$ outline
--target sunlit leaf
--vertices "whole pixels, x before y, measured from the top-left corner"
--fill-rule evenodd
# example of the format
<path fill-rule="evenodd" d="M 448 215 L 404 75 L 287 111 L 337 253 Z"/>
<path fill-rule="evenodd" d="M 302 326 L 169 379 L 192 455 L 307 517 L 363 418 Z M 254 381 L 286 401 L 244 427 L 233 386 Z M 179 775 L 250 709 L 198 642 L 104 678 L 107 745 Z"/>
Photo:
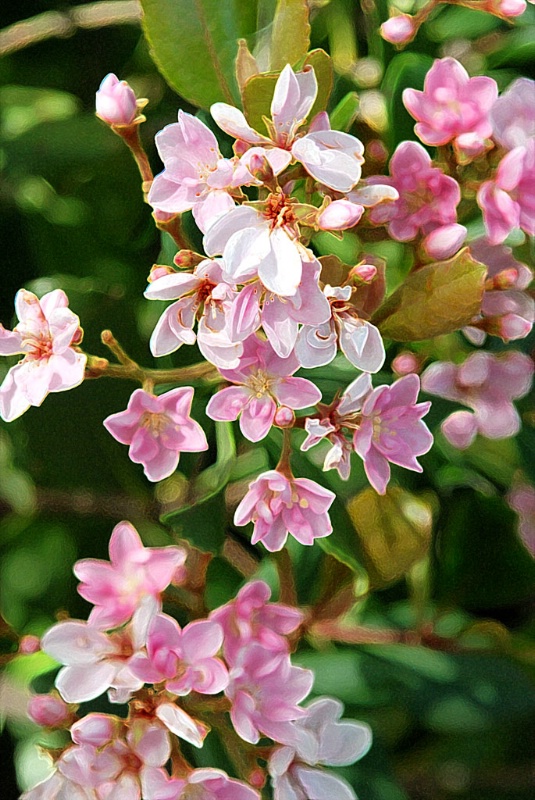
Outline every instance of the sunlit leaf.
<path fill-rule="evenodd" d="M 425 501 L 405 490 L 395 487 L 388 490 L 385 496 L 378 495 L 372 488 L 366 488 L 350 501 L 348 505 L 349 516 L 356 530 L 364 555 L 366 569 L 374 586 L 385 585 L 400 578 L 418 561 L 427 553 L 430 541 L 432 524 L 432 515 L 430 507 Z"/>
<path fill-rule="evenodd" d="M 256 2 L 251 0 L 151 0 L 141 0 L 144 13 L 143 26 L 154 59 L 159 69 L 171 87 L 192 104 L 206 108 L 218 100 L 233 104 L 240 100 L 235 75 L 235 61 L 238 48 L 238 40 L 254 32 L 256 21 Z"/>
<path fill-rule="evenodd" d="M 309 9 L 307 0 L 278 0 L 273 25 L 271 44 L 271 70 L 282 70 L 287 64 L 294 65 L 305 56 L 308 50 L 310 36 Z"/>
<path fill-rule="evenodd" d="M 349 92 L 339 102 L 330 115 L 331 127 L 336 130 L 349 131 L 358 114 L 359 104 L 359 95 L 355 92 Z"/>
<path fill-rule="evenodd" d="M 374 319 L 384 336 L 399 341 L 410 341 L 426 339 L 455 331 L 467 324 L 480 311 L 486 268 L 471 257 L 469 251 L 466 247 L 455 257 L 447 261 L 427 265 L 410 274 L 404 282 L 378 311 Z"/>

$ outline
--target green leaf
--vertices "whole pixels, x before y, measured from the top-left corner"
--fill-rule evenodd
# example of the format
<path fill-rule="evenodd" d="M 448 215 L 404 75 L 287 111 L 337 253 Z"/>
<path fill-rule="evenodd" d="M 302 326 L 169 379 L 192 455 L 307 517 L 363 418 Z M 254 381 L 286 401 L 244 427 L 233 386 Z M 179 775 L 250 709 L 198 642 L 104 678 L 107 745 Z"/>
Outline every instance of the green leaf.
<path fill-rule="evenodd" d="M 235 61 L 238 49 L 238 39 L 244 38 L 255 31 L 256 19 L 256 0 L 150 0 L 142 0 L 144 32 L 150 46 L 152 56 L 160 71 L 171 87 L 190 103 L 206 109 L 214 102 L 223 101 L 234 105 L 240 100 L 235 75 Z"/>
<path fill-rule="evenodd" d="M 400 578 L 417 562 L 423 558 L 428 551 L 431 537 L 432 521 L 432 512 L 427 502 L 407 491 L 396 487 L 390 488 L 384 496 L 378 495 L 370 486 L 361 492 L 348 503 L 349 516 L 357 532 L 364 557 L 364 561 L 371 583 L 374 587 L 383 586 Z"/>
<path fill-rule="evenodd" d="M 389 118 L 389 146 L 392 151 L 400 141 L 407 140 L 416 140 L 417 138 L 414 132 L 415 121 L 405 108 L 402 99 L 403 90 L 408 87 L 422 90 L 425 77 L 433 62 L 431 57 L 423 54 L 406 52 L 396 55 L 389 64 L 382 83 L 382 91 L 387 99 Z"/>
<path fill-rule="evenodd" d="M 270 64 L 272 70 L 282 70 L 287 64 L 294 65 L 307 54 L 310 38 L 309 10 L 307 0 L 278 0 L 273 25 L 271 44 L 271 55 Z"/>
<path fill-rule="evenodd" d="M 170 526 L 202 550 L 218 553 L 224 541 L 226 525 L 226 507 L 219 495 L 228 482 L 236 460 L 236 450 L 232 424 L 228 422 L 216 422 L 217 461 L 201 472 L 195 480 L 189 483 L 183 478 L 183 489 L 178 498 L 165 508 L 161 516 L 162 523 Z"/>
<path fill-rule="evenodd" d="M 468 324 L 480 309 L 486 272 L 486 268 L 471 257 L 467 247 L 452 259 L 427 265 L 410 274 L 405 281 L 393 294 L 379 310 L 374 318 L 374 323 L 378 324 L 383 336 L 398 341 L 410 341 L 428 339 L 457 330 Z"/>
<path fill-rule="evenodd" d="M 534 26 L 530 26 L 524 29 L 515 30 L 510 33 L 503 36 L 501 40 L 502 46 L 488 56 L 488 64 L 490 68 L 517 65 L 527 65 L 532 64 L 535 57 L 535 49 Z"/>
<path fill-rule="evenodd" d="M 245 115 L 250 125 L 259 132 L 266 134 L 267 130 L 262 117 L 270 117 L 270 108 L 275 88 L 280 72 L 272 72 L 254 76 L 247 80 L 243 88 L 243 104 Z M 333 69 L 330 57 L 323 50 L 319 49 L 310 52 L 304 61 L 303 66 L 311 65 L 314 69 L 318 85 L 318 95 L 309 115 L 310 121 L 318 113 L 326 109 L 333 84 Z"/>
<path fill-rule="evenodd" d="M 358 114 L 359 104 L 359 95 L 355 92 L 349 92 L 340 101 L 330 115 L 331 126 L 334 130 L 349 131 Z"/>

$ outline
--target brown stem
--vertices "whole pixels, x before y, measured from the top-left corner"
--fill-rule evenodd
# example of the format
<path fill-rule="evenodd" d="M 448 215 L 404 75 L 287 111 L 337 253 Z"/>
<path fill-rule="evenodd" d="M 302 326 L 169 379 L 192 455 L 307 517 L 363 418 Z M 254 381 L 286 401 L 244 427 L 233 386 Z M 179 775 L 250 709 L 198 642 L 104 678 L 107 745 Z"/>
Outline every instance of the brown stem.
<path fill-rule="evenodd" d="M 288 550 L 285 548 L 276 553 L 276 563 L 279 577 L 280 589 L 280 601 L 285 604 L 291 606 L 297 606 L 297 596 L 293 566 Z"/>
<path fill-rule="evenodd" d="M 290 479 L 293 477 L 290 464 L 291 446 L 291 428 L 285 428 L 283 431 L 283 443 L 279 461 L 277 465 L 276 470 L 280 472 Z"/>
<path fill-rule="evenodd" d="M 144 117 L 140 117 L 130 125 L 111 126 L 113 131 L 121 137 L 130 150 L 135 160 L 139 170 L 142 181 L 142 189 L 146 198 L 153 180 L 153 174 L 151 166 L 141 140 L 139 131 L 140 121 L 144 121 Z"/>

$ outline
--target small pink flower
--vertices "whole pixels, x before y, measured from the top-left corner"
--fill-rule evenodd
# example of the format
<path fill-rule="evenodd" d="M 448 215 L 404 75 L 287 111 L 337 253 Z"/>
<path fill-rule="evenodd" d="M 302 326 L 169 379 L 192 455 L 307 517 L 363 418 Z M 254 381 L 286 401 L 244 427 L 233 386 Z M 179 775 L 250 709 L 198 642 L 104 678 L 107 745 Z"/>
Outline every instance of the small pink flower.
<path fill-rule="evenodd" d="M 186 695 L 193 691 L 203 694 L 216 694 L 224 690 L 228 683 L 228 672 L 222 661 L 215 657 L 223 643 L 223 631 L 220 625 L 213 621 L 201 620 L 192 622 L 182 629 L 174 619 L 164 614 L 158 614 L 151 623 L 146 643 L 147 655 L 141 654 L 134 656 L 130 664 L 133 673 L 147 683 L 159 683 L 164 681 L 168 691 L 181 696 Z"/>
<path fill-rule="evenodd" d="M 444 434 L 454 446 L 462 448 L 469 445 L 477 432 L 488 438 L 497 439 L 512 437 L 519 431 L 521 422 L 512 401 L 527 394 L 531 386 L 534 368 L 532 360 L 525 354 L 512 350 L 500 356 L 480 351 L 472 354 L 460 366 L 449 362 L 436 362 L 428 367 L 422 376 L 422 388 L 427 392 L 462 404 L 473 410 L 474 414 L 458 411 L 444 421 L 442 428 Z"/>
<path fill-rule="evenodd" d="M 426 76 L 423 91 L 408 88 L 403 91 L 403 101 L 408 111 L 417 121 L 415 132 L 424 143 L 432 146 L 445 145 L 453 140 L 457 149 L 461 151 L 466 148 L 472 156 L 484 149 L 486 139 L 492 135 L 492 125 L 489 118 L 489 113 L 497 97 L 497 84 L 492 78 L 483 76 L 470 78 L 463 66 L 454 58 L 448 57 L 436 60 Z"/>
<path fill-rule="evenodd" d="M 535 137 L 535 105 L 533 101 L 535 94 L 535 81 L 528 78 L 522 77 L 510 84 L 507 89 L 495 102 L 491 111 L 491 118 L 493 125 L 493 138 L 501 145 L 509 150 L 513 149 L 518 146 L 525 146 L 531 138 Z"/>
<path fill-rule="evenodd" d="M 519 533 L 521 538 L 531 555 L 535 557 L 535 487 L 526 483 L 516 483 L 509 492 L 506 498 L 509 505 L 519 516 Z"/>
<path fill-rule="evenodd" d="M 272 426 L 278 403 L 294 409 L 299 409 L 314 405 L 321 399 L 321 393 L 313 383 L 305 379 L 292 377 L 294 372 L 300 367 L 294 354 L 284 359 L 279 357 L 268 342 L 253 335 L 244 342 L 244 348 L 239 367 L 234 370 L 221 370 L 222 376 L 227 380 L 238 385 L 218 391 L 211 399 L 206 410 L 208 416 L 216 420 L 236 420 L 240 415 L 240 427 L 245 437 L 254 442 L 264 439 Z"/>
<path fill-rule="evenodd" d="M 28 703 L 27 712 L 29 717 L 37 724 L 44 727 L 55 727 L 65 722 L 71 715 L 69 708 L 65 702 L 59 697 L 53 694 L 36 695 L 31 697 Z"/>
<path fill-rule="evenodd" d="M 416 457 L 428 452 L 433 442 L 433 437 L 422 418 L 430 408 L 430 402 L 416 403 L 421 382 L 417 376 L 411 374 L 397 380 L 390 386 L 378 386 L 366 398 L 362 406 L 362 420 L 354 435 L 354 448 L 364 461 L 364 467 L 370 483 L 380 494 L 384 494 L 390 478 L 389 462 L 417 472 L 423 471 Z"/>
<path fill-rule="evenodd" d="M 459 185 L 454 179 L 443 174 L 439 168 L 432 166 L 431 158 L 425 149 L 416 142 L 406 141 L 398 145 L 390 163 L 390 178 L 375 176 L 369 180 L 383 183 L 389 181 L 399 194 L 399 199 L 373 207 L 369 213 L 370 220 L 376 224 L 386 224 L 390 235 L 399 241 L 407 241 L 415 238 L 419 232 L 427 234 L 436 229 L 456 222 L 456 208 L 461 198 Z"/>
<path fill-rule="evenodd" d="M 199 452 L 208 449 L 206 437 L 200 425 L 189 416 L 194 392 L 192 387 L 182 387 L 157 396 L 140 389 L 135 390 L 131 396 L 126 410 L 107 417 L 103 423 L 106 428 L 117 441 L 129 445 L 129 457 L 135 463 L 143 464 L 146 477 L 153 482 L 162 480 L 175 472 L 181 452 Z"/>
<path fill-rule="evenodd" d="M 145 778 L 143 796 L 155 800 L 204 800 L 261 800 L 258 792 L 240 781 L 230 778 L 223 771 L 212 768 L 195 769 L 184 778 L 169 778 L 164 769 L 154 770 Z"/>
<path fill-rule="evenodd" d="M 417 28 L 413 17 L 406 14 L 399 14 L 392 17 L 382 24 L 380 28 L 381 36 L 386 40 L 394 44 L 405 44 L 411 41 L 417 32 Z"/>
<path fill-rule="evenodd" d="M 245 585 L 239 592 L 235 599 L 211 613 L 210 618 L 220 624 L 224 630 L 223 650 L 225 658 L 230 665 L 235 664 L 242 649 L 256 642 L 272 652 L 288 652 L 289 646 L 286 637 L 297 629 L 304 619 L 303 613 L 298 609 L 278 603 L 270 603 L 271 591 L 264 581 L 252 581 Z"/>
<path fill-rule="evenodd" d="M 291 722 L 306 714 L 298 705 L 310 692 L 314 680 L 312 672 L 292 665 L 289 656 L 284 653 L 274 653 L 253 641 L 249 646 L 242 650 L 237 663 L 230 672 L 230 683 L 225 693 L 232 703 L 230 715 L 234 727 L 241 738 L 256 745 L 262 734 L 276 741 L 286 744 L 296 743 L 297 734 Z"/>
<path fill-rule="evenodd" d="M 96 113 L 106 124 L 123 126 L 130 125 L 134 120 L 137 114 L 137 100 L 134 92 L 126 81 L 120 81 L 115 74 L 109 73 L 102 81 L 96 95 Z"/>
<path fill-rule="evenodd" d="M 261 541 L 269 551 L 274 552 L 283 549 L 289 533 L 303 545 L 312 545 L 315 539 L 327 536 L 332 532 L 332 526 L 327 512 L 335 497 L 334 493 L 305 478 L 289 478 L 275 469 L 262 474 L 251 483 L 248 491 L 236 510 L 233 523 L 238 526 L 246 525 L 250 520 L 254 522 L 252 545 Z"/>
<path fill-rule="evenodd" d="M 113 530 L 109 545 L 110 562 L 97 559 L 84 559 L 76 562 L 73 569 L 75 575 L 82 582 L 77 589 L 80 595 L 95 606 L 89 617 L 90 624 L 100 629 L 112 629 L 128 621 L 145 596 L 151 596 L 158 600 L 161 594 L 171 582 L 177 570 L 185 563 L 186 552 L 177 546 L 150 548 L 144 546 L 135 528 L 129 522 L 120 522 Z"/>
<path fill-rule="evenodd" d="M 323 230 L 345 230 L 353 227 L 358 223 L 364 211 L 364 207 L 346 200 L 337 200 L 327 205 L 319 215 L 317 222 L 319 228 Z"/>
<path fill-rule="evenodd" d="M 535 139 L 530 139 L 526 145 L 513 148 L 501 161 L 494 179 L 483 183 L 478 192 L 477 201 L 482 211 L 488 239 L 491 244 L 501 244 L 514 229 L 519 227 L 531 236 L 535 235 Z"/>
<path fill-rule="evenodd" d="M 49 392 L 59 392 L 73 388 L 83 381 L 87 356 L 75 350 L 75 346 L 81 342 L 82 336 L 79 318 L 67 308 L 69 300 L 63 291 L 55 290 L 44 295 L 40 300 L 31 292 L 21 289 L 16 295 L 15 306 L 19 322 L 11 333 L 0 324 L 0 355 L 8 356 L 22 354 L 24 359 L 9 370 L 0 388 L 0 415 L 7 423 L 17 418 L 31 406 L 40 406 Z"/>

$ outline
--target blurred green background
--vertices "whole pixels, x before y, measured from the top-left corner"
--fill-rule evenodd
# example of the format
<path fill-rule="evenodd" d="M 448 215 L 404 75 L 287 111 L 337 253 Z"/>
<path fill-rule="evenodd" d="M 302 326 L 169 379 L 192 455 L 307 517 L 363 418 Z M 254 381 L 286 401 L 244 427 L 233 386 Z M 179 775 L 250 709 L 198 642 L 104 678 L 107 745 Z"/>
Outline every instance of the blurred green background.
<path fill-rule="evenodd" d="M 534 793 L 535 649 L 533 643 L 534 563 L 516 535 L 517 519 L 503 498 L 516 474 L 535 479 L 533 409 L 528 397 L 519 404 L 525 426 L 517 439 L 493 443 L 479 439 L 465 454 L 455 451 L 438 435 L 435 447 L 423 460 L 423 476 L 394 470 L 395 482 L 416 495 L 400 495 L 383 514 L 382 525 L 369 525 L 351 499 L 367 485 L 359 463 L 347 485 L 318 469 L 321 459 L 315 451 L 295 459 L 295 473 L 315 478 L 340 494 L 333 516 L 336 533 L 323 549 L 291 546 L 302 604 L 318 603 L 334 587 L 354 584 L 360 599 L 347 624 L 399 631 L 434 629 L 426 644 L 346 646 L 305 641 L 295 660 L 316 670 L 315 694 L 334 694 L 346 704 L 347 714 L 371 723 L 375 745 L 363 762 L 343 771 L 362 800 L 528 800 Z M 106 356 L 99 334 L 108 327 L 140 363 L 151 367 L 148 339 L 162 307 L 141 297 L 151 264 L 169 260 L 173 251 L 154 228 L 149 207 L 143 203 L 136 167 L 119 138 L 94 117 L 94 94 L 105 73 L 114 72 L 150 100 L 141 134 L 156 172 L 160 169 L 153 143 L 154 133 L 176 118 L 177 107 L 196 112 L 168 88 L 153 64 L 130 2 L 131 22 L 77 30 L 22 48 L 4 33 L 9 25 L 45 12 L 68 13 L 56 0 L 4 0 L 0 13 L 0 212 L 2 267 L 0 322 L 11 328 L 14 295 L 21 285 L 39 294 L 61 286 L 84 325 L 86 352 Z M 2 653 L 16 647 L 9 632 L 42 634 L 60 610 L 84 618 L 88 605 L 77 596 L 71 566 L 78 557 L 105 557 L 111 528 L 121 519 L 132 520 L 148 545 L 169 544 L 170 532 L 158 522 L 161 505 L 180 494 L 181 480 L 170 478 L 155 490 L 101 425 L 104 416 L 123 409 L 135 385 L 124 381 L 88 381 L 73 392 L 56 394 L 12 424 L 0 426 L 0 518 Z M 405 85 L 420 87 L 433 56 L 455 55 L 473 72 L 487 71 L 504 87 L 520 73 L 534 78 L 535 7 L 531 6 L 513 29 L 493 17 L 457 7 L 442 7 L 401 55 L 374 32 L 389 13 L 385 0 L 313 0 L 312 45 L 330 51 L 338 75 L 332 102 L 333 107 L 351 91 L 360 93 L 360 112 L 351 130 L 365 141 L 382 140 L 389 151 L 404 138 L 416 138 L 399 98 Z M 41 692 L 52 686 L 50 662 L 40 655 L 11 660 L 1 682 L 0 795 L 11 800 L 45 773 L 35 747 L 44 735 L 25 719 L 25 693 L 30 683 Z M 202 545 L 231 534 L 258 562 L 259 573 L 276 586 L 273 565 L 233 529 L 220 497 L 173 524 L 174 535 L 189 536 Z M 209 607 L 232 597 L 243 577 L 218 554 L 209 568 Z M 277 461 L 277 432 L 250 459 L 240 439 L 232 479 L 237 481 Z M 458 333 L 419 345 L 418 352 L 429 358 L 459 357 L 473 349 Z M 378 244 L 373 252 L 386 258 L 389 289 L 401 281 L 410 265 L 402 244 Z M 314 374 L 327 400 L 354 376 L 351 366 L 340 362 Z M 339 243 L 327 233 L 315 243 L 320 253 L 337 249 L 348 264 L 357 261 L 361 247 L 352 233 Z M 196 757 L 199 765 L 228 766 L 214 735 Z M 208 390 L 198 389 L 193 414 L 214 436 L 204 413 Z M 184 348 L 158 365 L 179 365 L 198 360 L 193 348 Z M 453 405 L 436 399 L 429 420 L 434 431 Z M 87 6 L 96 19 L 117 3 L 70 3 L 69 9 Z M 186 476 L 197 468 L 195 457 L 183 457 L 180 468 Z M 268 21 L 273 3 L 260 1 L 261 20 Z M 518 256 L 529 259 L 529 245 L 519 239 Z M 398 0 L 399 10 L 414 11 L 413 0 Z M 518 345 L 527 353 L 534 349 L 532 336 Z M 393 344 L 388 351 L 387 366 L 400 348 Z M 348 567 L 335 558 L 351 551 Z M 49 15 L 42 24 L 62 23 Z M 473 219 L 472 234 L 482 226 Z"/>

